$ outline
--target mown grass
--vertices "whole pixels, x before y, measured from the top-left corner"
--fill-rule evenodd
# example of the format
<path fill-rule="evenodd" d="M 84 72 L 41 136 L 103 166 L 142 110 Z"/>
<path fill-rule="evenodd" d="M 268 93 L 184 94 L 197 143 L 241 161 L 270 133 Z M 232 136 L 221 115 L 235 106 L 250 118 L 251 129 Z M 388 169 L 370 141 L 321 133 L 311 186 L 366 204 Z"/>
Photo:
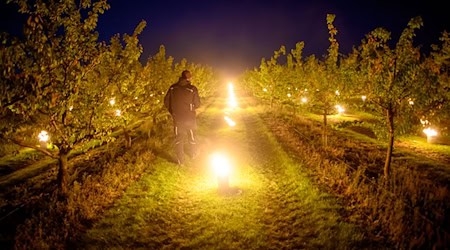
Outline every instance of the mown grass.
<path fill-rule="evenodd" d="M 220 108 L 210 108 L 200 116 L 199 139 L 202 144 L 202 157 L 190 162 L 186 168 L 182 168 L 160 157 L 153 165 L 153 170 L 144 175 L 139 181 L 130 186 L 124 194 L 82 238 L 79 248 L 88 249 L 241 249 L 350 249 L 371 248 L 369 241 L 365 236 L 365 231 L 358 226 L 347 223 L 340 213 L 343 209 L 338 200 L 328 194 L 323 192 L 311 182 L 307 174 L 302 171 L 302 166 L 293 160 L 280 146 L 254 112 L 257 108 L 247 108 L 231 114 L 237 123 L 235 128 L 226 128 Z M 218 192 L 216 180 L 209 166 L 208 154 L 215 151 L 221 151 L 230 156 L 234 169 L 230 177 L 230 188 L 225 192 Z M 224 101 L 219 99 L 213 107 L 221 107 Z M 163 145 L 162 150 L 171 150 L 170 143 Z"/>
<path fill-rule="evenodd" d="M 398 249 L 445 249 L 448 244 L 448 189 L 449 171 L 446 162 L 445 154 L 440 154 L 433 150 L 425 151 L 423 147 L 414 149 L 396 144 L 392 164 L 392 172 L 387 181 L 383 176 L 382 170 L 386 153 L 384 143 L 352 131 L 345 130 L 331 130 L 329 134 L 329 148 L 322 148 L 320 125 L 302 116 L 294 117 L 282 114 L 275 110 L 267 110 L 263 116 L 268 125 L 286 149 L 296 156 L 311 169 L 313 174 L 318 181 L 328 186 L 332 192 L 343 196 L 355 213 L 360 220 L 366 221 L 368 229 L 377 235 L 389 238 Z"/>

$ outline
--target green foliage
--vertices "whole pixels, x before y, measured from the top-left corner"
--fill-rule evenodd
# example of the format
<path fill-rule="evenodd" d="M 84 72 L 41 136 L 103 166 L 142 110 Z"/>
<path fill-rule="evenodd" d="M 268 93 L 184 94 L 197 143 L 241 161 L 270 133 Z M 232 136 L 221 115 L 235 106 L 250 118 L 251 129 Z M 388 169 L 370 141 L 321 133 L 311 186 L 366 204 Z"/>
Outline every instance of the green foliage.
<path fill-rule="evenodd" d="M 178 73 L 174 70 L 172 57 L 166 58 L 165 47 L 161 46 L 157 54 L 149 58 L 144 67 L 139 60 L 143 50 L 138 38 L 146 25 L 145 21 L 140 22 L 132 34 L 117 35 L 112 37 L 109 44 L 99 41 L 96 29 L 98 19 L 109 7 L 105 0 L 76 2 L 72 0 L 66 1 L 38 1 L 34 5 L 24 0 L 11 1 L 19 6 L 19 11 L 29 16 L 24 27 L 24 39 L 12 37 L 7 34 L 1 34 L 0 57 L 0 116 L 2 120 L 0 127 L 1 137 L 22 146 L 33 148 L 49 156 L 60 159 L 60 181 L 64 182 L 67 155 L 73 150 L 82 148 L 93 140 L 101 143 L 113 140 L 112 132 L 122 127 L 130 145 L 131 139 L 127 129 L 128 125 L 146 117 L 150 117 L 154 123 L 168 118 L 161 102 L 169 85 L 177 81 Z M 198 64 L 188 63 L 185 59 L 176 70 L 179 71 L 183 67 L 192 69 L 194 77 L 198 77 L 199 92 L 208 95 L 215 80 L 215 76 L 210 68 Z M 41 130 L 46 130 L 50 136 L 50 141 L 55 146 L 51 149 L 39 144 L 37 137 Z"/>
<path fill-rule="evenodd" d="M 326 139 L 327 115 L 334 114 L 336 104 L 349 105 L 377 116 L 377 122 L 371 123 L 379 138 L 389 138 L 393 141 L 395 136 L 410 133 L 416 133 L 422 122 L 440 129 L 441 133 L 445 134 L 449 132 L 450 112 L 449 102 L 450 84 L 448 73 L 450 62 L 450 40 L 447 31 L 441 35 L 442 45 L 433 45 L 433 51 L 429 57 L 421 54 L 420 49 L 414 45 L 415 32 L 423 25 L 421 17 L 412 18 L 402 33 L 394 48 L 389 47 L 391 36 L 390 32 L 382 28 L 377 28 L 368 34 L 359 46 L 354 48 L 349 55 L 339 56 L 339 44 L 336 39 L 337 30 L 334 25 L 335 15 L 326 16 L 330 45 L 324 60 L 312 55 L 302 60 L 303 41 L 297 44 L 286 57 L 286 64 L 280 63 L 281 55 L 286 55 L 284 46 L 269 60 L 262 59 L 259 69 L 246 72 L 242 78 L 243 83 L 257 97 L 269 101 L 271 105 L 279 103 L 294 107 L 297 107 L 323 115 L 324 140 Z M 301 97 L 308 100 L 306 104 L 302 104 Z M 290 97 L 285 97 L 291 92 Z"/>

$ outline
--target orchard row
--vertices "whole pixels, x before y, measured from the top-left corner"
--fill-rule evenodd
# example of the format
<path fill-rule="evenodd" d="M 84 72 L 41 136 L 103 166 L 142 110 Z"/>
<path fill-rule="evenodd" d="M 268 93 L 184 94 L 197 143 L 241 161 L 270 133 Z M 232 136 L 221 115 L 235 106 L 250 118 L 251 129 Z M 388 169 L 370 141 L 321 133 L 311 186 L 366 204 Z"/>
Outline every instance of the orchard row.
<path fill-rule="evenodd" d="M 343 104 L 372 114 L 389 139 L 384 172 L 388 177 L 395 136 L 404 133 L 411 133 L 421 127 L 432 133 L 439 129 L 442 134 L 449 133 L 450 115 L 450 80 L 449 76 L 450 60 L 450 42 L 449 33 L 443 31 L 440 45 L 433 45 L 430 55 L 421 54 L 420 47 L 414 44 L 415 31 L 423 25 L 421 17 L 411 19 L 393 48 L 390 45 L 390 32 L 382 28 L 378 28 L 366 35 L 359 46 L 355 47 L 351 53 L 345 55 L 339 54 L 339 44 L 336 38 L 337 30 L 333 23 L 336 16 L 328 14 L 327 19 L 330 46 L 324 58 L 318 58 L 313 55 L 306 58 L 302 57 L 304 42 L 299 42 L 289 53 L 283 45 L 269 60 L 262 59 L 260 67 L 245 73 L 242 79 L 245 85 L 255 96 L 267 100 L 271 105 L 286 104 L 295 108 L 302 107 L 308 111 L 323 115 L 323 143 L 327 147 L 327 116 L 344 110 Z"/>
<path fill-rule="evenodd" d="M 181 72 L 186 69 L 191 70 L 201 96 L 208 95 L 215 79 L 211 68 L 188 62 L 184 59 L 175 64 L 172 57 L 166 55 L 164 46 L 160 47 L 158 53 L 152 56 L 143 64 L 139 60 L 143 51 L 138 38 L 147 24 L 143 21 L 139 23 L 132 34 L 116 35 L 107 42 L 99 41 L 96 27 L 99 16 L 110 7 L 104 0 L 94 2 L 86 1 L 79 5 L 73 1 L 52 1 L 48 3 L 41 2 L 32 6 L 26 1 L 18 1 L 19 11 L 28 17 L 22 37 L 13 37 L 7 34 L 0 34 L 0 82 L 0 128 L 2 140 L 35 149 L 59 161 L 58 182 L 63 194 L 67 185 L 67 165 L 70 153 L 75 149 L 81 150 L 94 142 L 99 144 L 113 140 L 113 132 L 121 128 L 128 144 L 132 142 L 126 127 L 142 119 L 149 119 L 156 123 L 160 119 L 167 119 L 167 113 L 163 108 L 162 100 L 169 86 L 178 80 Z"/>

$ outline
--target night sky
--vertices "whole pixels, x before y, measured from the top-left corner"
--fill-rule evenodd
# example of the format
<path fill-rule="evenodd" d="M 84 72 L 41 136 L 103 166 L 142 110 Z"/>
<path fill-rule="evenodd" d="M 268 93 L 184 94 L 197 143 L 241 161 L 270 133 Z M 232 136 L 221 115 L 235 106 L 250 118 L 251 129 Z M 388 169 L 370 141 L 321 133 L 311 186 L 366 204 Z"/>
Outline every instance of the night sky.
<path fill-rule="evenodd" d="M 326 13 L 336 14 L 335 26 L 339 29 L 337 38 L 340 45 L 340 52 L 346 54 L 355 46 L 359 45 L 363 36 L 378 27 L 383 27 L 392 32 L 393 41 L 396 41 L 410 19 L 420 15 L 424 21 L 424 27 L 417 33 L 416 44 L 423 46 L 423 52 L 427 53 L 432 43 L 437 43 L 441 32 L 445 30 L 450 31 L 450 11 L 443 6 L 443 2 L 435 0 L 419 1 L 329 0 L 306 1 L 298 0 L 258 1 L 250 0 L 173 1 L 169 0 L 153 1 L 138 1 L 114 0 L 109 2 L 111 8 L 100 17 L 98 28 L 101 40 L 107 40 L 116 33 L 132 33 L 137 24 L 142 20 L 147 21 L 147 26 L 140 38 L 141 43 L 144 47 L 143 62 L 151 55 L 155 54 L 161 44 L 165 45 L 167 54 L 173 56 L 177 62 L 182 58 L 186 58 L 190 61 L 208 65 L 229 76 L 234 76 L 246 69 L 251 69 L 258 66 L 262 57 L 269 58 L 282 45 L 286 45 L 289 50 L 299 41 L 305 41 L 304 56 L 314 54 L 318 56 L 325 54 L 329 45 L 326 24 Z M 0 29 L 11 33 L 19 27 L 14 7 L 5 5 L 5 0 L 1 0 Z"/>

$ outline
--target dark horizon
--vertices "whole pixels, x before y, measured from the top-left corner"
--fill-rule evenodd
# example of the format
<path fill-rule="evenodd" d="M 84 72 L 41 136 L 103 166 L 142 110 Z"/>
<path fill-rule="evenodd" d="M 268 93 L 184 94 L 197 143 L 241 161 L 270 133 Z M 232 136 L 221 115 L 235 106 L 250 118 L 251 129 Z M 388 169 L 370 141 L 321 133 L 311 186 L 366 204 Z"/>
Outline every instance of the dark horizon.
<path fill-rule="evenodd" d="M 161 45 L 165 45 L 167 54 L 174 57 L 176 62 L 185 57 L 189 61 L 208 65 L 220 71 L 224 75 L 234 76 L 244 70 L 259 66 L 261 59 L 271 57 L 274 51 L 284 44 L 289 51 L 300 41 L 305 41 L 304 56 L 314 54 L 319 57 L 325 54 L 329 45 L 326 24 L 326 14 L 336 14 L 335 25 L 338 30 L 337 38 L 340 45 L 340 53 L 348 54 L 354 46 L 358 46 L 366 34 L 378 27 L 383 27 L 392 33 L 392 42 L 396 42 L 401 32 L 412 17 L 422 16 L 424 26 L 417 32 L 416 45 L 421 45 L 423 53 L 428 53 L 431 45 L 439 43 L 439 38 L 444 30 L 450 31 L 450 17 L 445 8 L 436 1 L 423 2 L 419 1 L 401 2 L 387 1 L 352 1 L 348 0 L 336 2 L 323 0 L 317 1 L 295 1 L 291 0 L 271 1 L 234 0 L 209 2 L 205 1 L 133 1 L 133 3 L 118 0 L 109 2 L 111 8 L 99 17 L 98 29 L 101 40 L 107 41 L 115 34 L 131 33 L 141 20 L 145 20 L 148 24 L 139 38 L 144 50 L 141 61 L 146 61 L 148 57 L 155 54 Z M 0 30 L 15 33 L 22 28 L 14 5 L 1 3 L 2 15 L 0 22 Z"/>

